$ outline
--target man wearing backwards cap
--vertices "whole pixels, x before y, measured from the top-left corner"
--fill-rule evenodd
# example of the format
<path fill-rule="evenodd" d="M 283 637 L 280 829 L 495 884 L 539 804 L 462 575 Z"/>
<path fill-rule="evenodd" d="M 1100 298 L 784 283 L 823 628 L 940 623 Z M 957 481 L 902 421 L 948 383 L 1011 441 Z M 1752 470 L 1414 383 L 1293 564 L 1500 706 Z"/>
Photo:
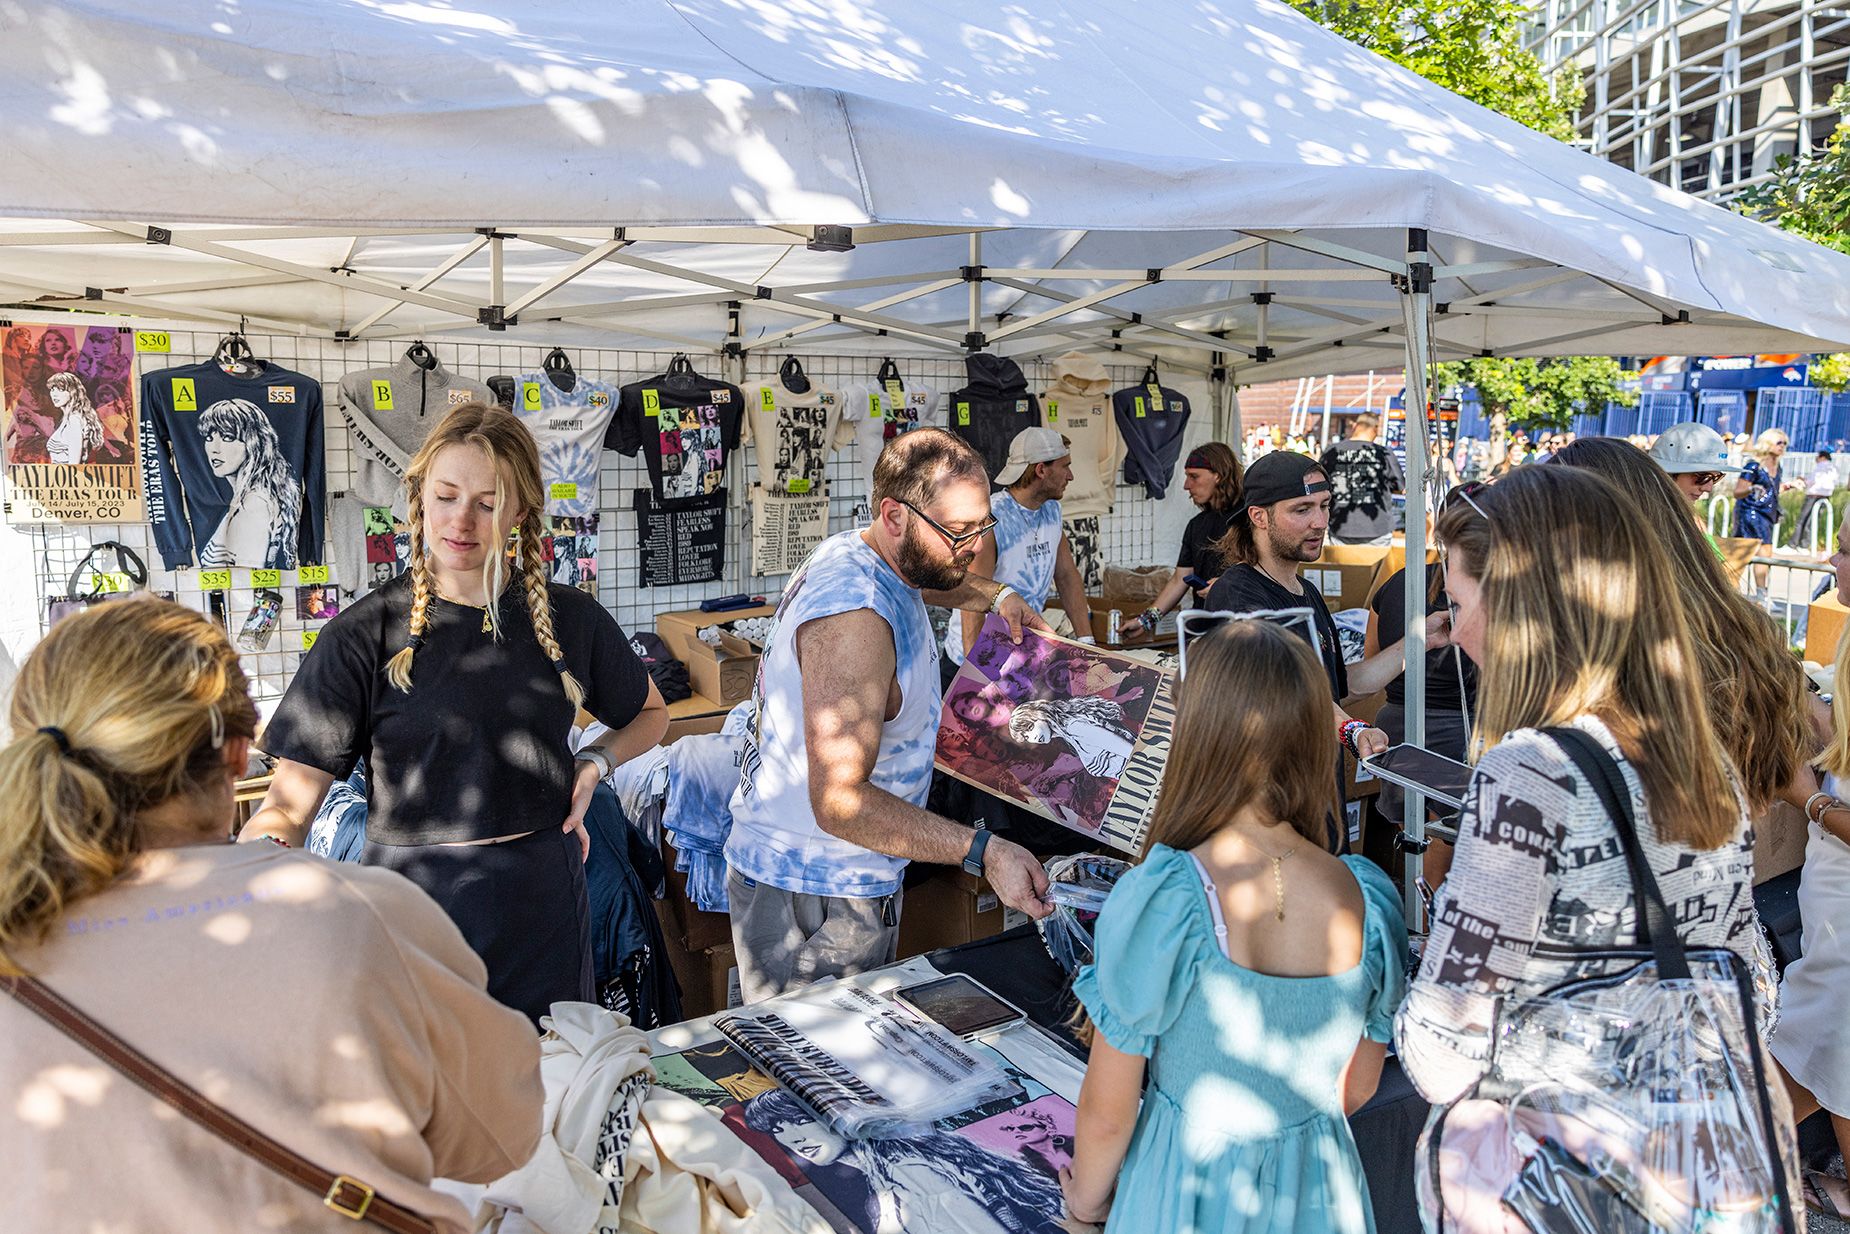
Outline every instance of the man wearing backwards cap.
<path fill-rule="evenodd" d="M 1014 589 L 1037 612 L 1055 588 L 1082 642 L 1092 642 L 1083 580 L 1063 529 L 1060 499 L 1073 479 L 1070 444 L 1060 432 L 1046 427 L 1028 427 L 1013 437 L 1005 464 L 994 478 L 1003 487 L 989 497 L 994 535 L 983 540 L 970 570 Z M 945 640 L 945 685 L 962 663 L 987 615 L 966 611 L 948 625 Z"/>
<path fill-rule="evenodd" d="M 1351 668 L 1345 666 L 1336 628 L 1319 589 L 1306 585 L 1297 573 L 1298 564 L 1319 558 L 1329 523 L 1330 487 L 1317 461 L 1299 453 L 1275 452 L 1259 459 L 1246 470 L 1244 491 L 1230 531 L 1220 545 L 1230 564 L 1207 595 L 1208 610 L 1235 612 L 1309 607 L 1315 636 L 1298 625 L 1292 627 L 1312 642 L 1330 680 L 1334 719 L 1343 743 L 1361 758 L 1386 750 L 1389 738 L 1383 731 L 1351 718 L 1340 705 L 1347 698 L 1375 693 L 1403 671 L 1403 640 L 1397 640 Z M 1446 616 L 1442 613 L 1428 618 L 1428 643 L 1443 646 Z"/>

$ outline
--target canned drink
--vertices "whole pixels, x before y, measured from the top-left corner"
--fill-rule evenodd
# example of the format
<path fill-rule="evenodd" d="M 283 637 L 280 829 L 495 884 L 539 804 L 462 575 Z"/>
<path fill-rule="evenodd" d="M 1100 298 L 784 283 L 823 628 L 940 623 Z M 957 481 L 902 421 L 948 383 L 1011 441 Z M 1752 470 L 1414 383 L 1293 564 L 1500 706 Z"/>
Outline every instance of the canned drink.
<path fill-rule="evenodd" d="M 1113 608 L 1107 612 L 1106 641 L 1109 646 L 1120 646 L 1121 640 L 1120 630 L 1122 618 L 1121 610 Z"/>

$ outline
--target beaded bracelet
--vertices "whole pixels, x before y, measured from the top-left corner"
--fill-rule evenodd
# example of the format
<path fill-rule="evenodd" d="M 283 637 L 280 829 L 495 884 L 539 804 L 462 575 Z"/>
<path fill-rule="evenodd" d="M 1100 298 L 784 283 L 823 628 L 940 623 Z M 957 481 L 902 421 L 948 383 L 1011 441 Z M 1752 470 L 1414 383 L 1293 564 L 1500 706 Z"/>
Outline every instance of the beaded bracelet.
<path fill-rule="evenodd" d="M 1339 730 L 1339 740 L 1351 753 L 1360 758 L 1359 750 L 1356 743 L 1356 734 L 1368 728 L 1368 722 L 1357 719 L 1351 719 L 1343 724 Z"/>

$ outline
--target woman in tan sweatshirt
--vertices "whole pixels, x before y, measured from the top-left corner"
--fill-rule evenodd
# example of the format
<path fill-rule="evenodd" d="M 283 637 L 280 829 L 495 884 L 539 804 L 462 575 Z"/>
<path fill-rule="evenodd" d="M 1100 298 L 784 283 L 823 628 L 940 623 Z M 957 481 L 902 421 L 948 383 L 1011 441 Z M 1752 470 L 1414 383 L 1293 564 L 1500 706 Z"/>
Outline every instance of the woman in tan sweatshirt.
<path fill-rule="evenodd" d="M 524 1164 L 539 1140 L 542 1097 L 537 1040 L 527 1019 L 486 996 L 484 967 L 444 912 L 410 882 L 388 871 L 327 862 L 274 844 L 230 845 L 234 780 L 244 767 L 257 719 L 236 654 L 219 628 L 189 609 L 151 599 L 105 605 L 59 624 L 25 661 L 10 706 L 11 741 L 0 753 L 0 976 L 31 975 L 213 1101 L 324 1168 L 356 1178 L 450 1234 L 470 1227 L 462 1205 L 429 1187 L 433 1176 L 487 1182 Z M 349 1231 L 365 1228 L 150 1097 L 80 1045 L 0 991 L 0 1159 L 8 1163 L 4 1227 L 35 1233 Z"/>

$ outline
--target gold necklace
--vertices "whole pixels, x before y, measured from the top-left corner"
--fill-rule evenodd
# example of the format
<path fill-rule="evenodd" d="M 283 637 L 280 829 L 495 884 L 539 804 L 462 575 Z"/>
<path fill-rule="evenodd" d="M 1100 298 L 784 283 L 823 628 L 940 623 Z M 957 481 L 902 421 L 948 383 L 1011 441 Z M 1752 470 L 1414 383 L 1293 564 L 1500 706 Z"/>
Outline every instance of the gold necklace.
<path fill-rule="evenodd" d="M 440 586 L 437 590 L 439 597 L 449 602 L 464 607 L 480 607 L 482 612 L 482 623 L 479 631 L 484 634 L 492 633 L 493 627 L 491 619 L 491 606 L 487 604 L 479 606 L 453 600 L 442 592 L 442 588 Z"/>
<path fill-rule="evenodd" d="M 1283 854 L 1274 854 L 1245 834 L 1236 832 L 1244 842 L 1248 843 L 1271 861 L 1276 900 L 1275 919 L 1282 922 L 1285 917 L 1285 891 L 1282 873 L 1283 862 L 1297 852 L 1296 847 L 1288 848 Z"/>

